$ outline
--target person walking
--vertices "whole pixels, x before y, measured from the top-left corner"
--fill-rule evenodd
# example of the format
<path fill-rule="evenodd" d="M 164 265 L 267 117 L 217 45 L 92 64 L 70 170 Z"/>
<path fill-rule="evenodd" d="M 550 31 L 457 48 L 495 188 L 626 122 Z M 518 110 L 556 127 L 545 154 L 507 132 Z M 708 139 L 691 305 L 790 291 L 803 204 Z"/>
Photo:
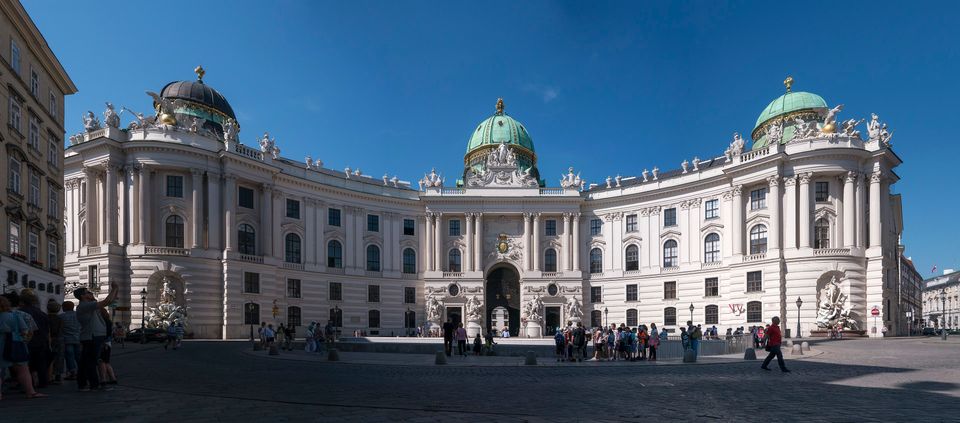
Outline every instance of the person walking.
<path fill-rule="evenodd" d="M 98 368 L 101 384 L 117 384 L 117 378 L 110 362 L 111 358 L 113 338 L 113 334 L 112 330 L 113 326 L 110 314 L 105 308 L 100 308 L 97 312 L 104 321 L 106 327 L 111 329 L 106 338 L 98 358 Z"/>
<path fill-rule="evenodd" d="M 77 376 L 78 364 L 80 357 L 80 334 L 81 328 L 74 307 L 74 303 L 70 301 L 64 301 L 62 305 L 63 312 L 60 315 L 63 325 L 63 331 L 64 355 L 66 367 L 66 375 L 63 380 L 75 380 Z"/>
<path fill-rule="evenodd" d="M 768 354 L 760 368 L 767 371 L 771 370 L 768 366 L 772 359 L 776 357 L 781 372 L 787 373 L 791 371 L 786 368 L 781 350 L 781 345 L 782 339 L 781 332 L 779 327 L 780 321 L 779 317 L 775 316 L 772 320 L 772 324 L 767 329 L 765 335 L 766 346 L 765 348 Z"/>
<path fill-rule="evenodd" d="M 475 356 L 480 356 L 481 354 L 483 343 L 480 333 L 477 333 L 474 339 L 473 344 L 473 351 Z"/>
<path fill-rule="evenodd" d="M 444 343 L 444 349 L 445 353 L 448 357 L 452 355 L 452 345 L 456 330 L 456 326 L 449 317 L 442 327 Z"/>
<path fill-rule="evenodd" d="M 50 322 L 47 313 L 39 309 L 39 299 L 32 289 L 24 288 L 20 293 L 20 310 L 30 315 L 36 327 L 28 341 L 28 346 L 30 354 L 29 367 L 32 377 L 40 389 L 47 387 L 48 381 L 50 358 Z"/>
<path fill-rule="evenodd" d="M 54 299 L 50 299 L 47 303 L 46 308 L 50 326 L 50 352 L 49 377 L 50 383 L 59 385 L 62 381 L 64 366 L 64 348 L 63 333 L 64 323 L 59 314 L 61 307 L 59 303 Z"/>
<path fill-rule="evenodd" d="M 657 349 L 660 343 L 660 335 L 658 331 L 655 323 L 651 323 L 650 327 L 651 331 L 649 337 L 649 361 L 656 361 L 657 353 Z"/>
<path fill-rule="evenodd" d="M 467 348 L 466 343 L 467 339 L 467 333 L 464 327 L 463 323 L 459 323 L 457 328 L 455 332 L 455 337 L 457 342 L 458 354 L 463 357 L 467 357 Z"/>
<path fill-rule="evenodd" d="M 115 301 L 119 291 L 117 283 L 113 282 L 110 287 L 110 291 L 104 299 L 97 301 L 95 295 L 85 287 L 78 288 L 74 292 L 74 296 L 80 301 L 77 307 L 77 317 L 81 327 L 80 339 L 81 343 L 81 355 L 77 380 L 79 391 L 89 391 L 94 389 L 109 390 L 106 386 L 101 384 L 97 369 L 97 361 L 106 339 L 108 329 L 98 311 Z"/>
<path fill-rule="evenodd" d="M 336 340 L 337 333 L 332 321 L 333 320 L 328 320 L 323 332 L 324 340 L 328 348 L 328 349 L 332 349 Z"/>
<path fill-rule="evenodd" d="M 6 354 L 0 353 L 0 370 L 9 368 L 12 375 L 19 383 L 28 398 L 41 398 L 47 395 L 37 392 L 34 388 L 31 376 L 28 367 L 28 349 L 24 341 L 25 337 L 29 336 L 29 328 L 21 316 L 13 310 L 12 303 L 6 295 L 0 297 L 0 352 L 11 351 Z M 16 343 L 16 345 L 6 345 L 7 342 Z M 2 399 L 2 392 L 0 392 L 0 399 Z"/>

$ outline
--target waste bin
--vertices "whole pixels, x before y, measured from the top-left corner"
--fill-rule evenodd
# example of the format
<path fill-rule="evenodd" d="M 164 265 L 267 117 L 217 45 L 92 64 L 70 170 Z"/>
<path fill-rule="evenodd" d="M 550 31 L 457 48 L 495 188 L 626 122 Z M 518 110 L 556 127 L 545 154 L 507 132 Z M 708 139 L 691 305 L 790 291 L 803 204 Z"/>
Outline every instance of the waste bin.
<path fill-rule="evenodd" d="M 785 337 L 788 338 L 792 338 L 791 333 L 791 329 L 787 328 L 785 331 Z"/>

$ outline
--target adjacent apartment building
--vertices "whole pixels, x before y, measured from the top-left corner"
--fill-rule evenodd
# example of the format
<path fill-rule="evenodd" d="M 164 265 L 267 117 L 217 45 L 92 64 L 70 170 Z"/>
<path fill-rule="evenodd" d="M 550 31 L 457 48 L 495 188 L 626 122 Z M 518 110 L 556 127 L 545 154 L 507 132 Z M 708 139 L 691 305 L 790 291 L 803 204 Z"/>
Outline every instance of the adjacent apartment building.
<path fill-rule="evenodd" d="M 20 2 L 13 0 L 0 2 L 0 105 L 4 112 L 0 118 L 4 123 L 0 131 L 0 183 L 7 189 L 0 196 L 0 240 L 0 287 L 5 292 L 29 287 L 37 291 L 44 302 L 48 298 L 63 299 L 64 197 L 63 177 L 64 133 L 64 96 L 76 93 L 77 88 Z"/>

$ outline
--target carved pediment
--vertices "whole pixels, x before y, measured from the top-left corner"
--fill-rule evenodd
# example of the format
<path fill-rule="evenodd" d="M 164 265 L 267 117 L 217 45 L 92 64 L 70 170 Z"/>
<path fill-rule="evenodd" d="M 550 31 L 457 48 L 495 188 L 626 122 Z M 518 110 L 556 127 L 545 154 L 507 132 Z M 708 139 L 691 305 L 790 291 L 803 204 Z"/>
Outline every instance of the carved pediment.
<path fill-rule="evenodd" d="M 670 230 L 665 230 L 661 232 L 660 237 L 661 240 L 668 238 L 677 238 L 681 237 L 681 233 L 679 230 L 673 229 L 668 229 Z"/>
<path fill-rule="evenodd" d="M 765 223 L 769 221 L 769 215 L 765 214 L 757 213 L 747 218 L 745 222 L 747 227 L 749 227 L 761 222 Z"/>
<path fill-rule="evenodd" d="M 702 226 L 700 230 L 702 234 L 713 232 L 722 232 L 724 227 L 725 226 L 718 222 L 711 222 Z"/>
<path fill-rule="evenodd" d="M 626 244 L 631 241 L 640 242 L 642 241 L 642 237 L 640 236 L 638 232 L 630 232 L 623 237 L 623 241 L 625 245 Z"/>
<path fill-rule="evenodd" d="M 531 174 L 531 168 L 521 169 L 512 147 L 502 143 L 498 148 L 491 151 L 486 158 L 484 167 L 478 170 L 471 168 L 467 170 L 464 183 L 467 187 L 503 187 L 526 188 L 539 188 L 539 182 Z"/>

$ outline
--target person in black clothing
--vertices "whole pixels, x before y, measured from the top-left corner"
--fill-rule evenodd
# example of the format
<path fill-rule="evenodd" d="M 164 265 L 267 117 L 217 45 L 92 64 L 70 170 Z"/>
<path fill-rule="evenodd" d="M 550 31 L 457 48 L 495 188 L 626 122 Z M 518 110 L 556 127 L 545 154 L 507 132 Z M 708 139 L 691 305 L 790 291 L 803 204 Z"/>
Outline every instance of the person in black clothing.
<path fill-rule="evenodd" d="M 42 311 L 38 308 L 39 304 L 39 300 L 36 294 L 30 288 L 24 288 L 20 294 L 20 310 L 30 315 L 33 319 L 38 329 L 34 331 L 28 344 L 29 356 L 29 368 L 40 389 L 47 387 L 49 381 L 50 349 L 50 321 L 46 312 Z"/>
<path fill-rule="evenodd" d="M 452 352 L 452 346 L 455 330 L 456 332 L 456 326 L 449 317 L 448 319 L 442 326 L 444 342 L 444 348 L 446 356 L 451 356 Z"/>

